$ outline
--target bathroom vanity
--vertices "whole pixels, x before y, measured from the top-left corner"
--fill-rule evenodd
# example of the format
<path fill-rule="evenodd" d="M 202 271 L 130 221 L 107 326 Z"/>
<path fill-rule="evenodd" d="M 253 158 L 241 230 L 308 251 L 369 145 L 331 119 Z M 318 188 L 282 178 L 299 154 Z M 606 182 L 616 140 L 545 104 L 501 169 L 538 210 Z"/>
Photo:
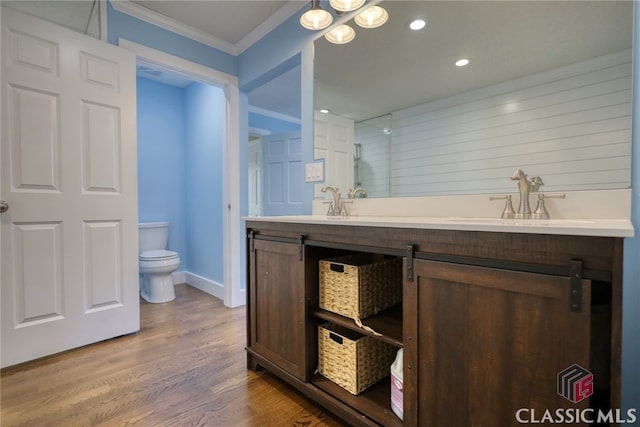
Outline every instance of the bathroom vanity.
<path fill-rule="evenodd" d="M 336 219 L 319 216 L 247 218 L 246 222 L 248 273 L 247 361 L 249 369 L 265 368 L 351 425 L 416 426 L 491 426 L 516 424 L 516 412 L 521 409 L 520 418 L 539 417 L 546 411 L 620 408 L 621 315 L 623 238 L 633 234 L 629 221 L 576 221 L 508 222 L 497 219 L 352 217 Z M 380 336 L 358 327 L 352 319 L 319 309 L 319 260 L 351 253 L 373 253 L 402 258 L 403 303 L 362 320 Z M 404 422 L 391 411 L 389 378 L 355 396 L 315 372 L 318 364 L 318 325 L 329 321 L 404 349 Z M 558 374 L 576 364 L 593 374 L 593 394 L 575 403 L 557 393 Z"/>

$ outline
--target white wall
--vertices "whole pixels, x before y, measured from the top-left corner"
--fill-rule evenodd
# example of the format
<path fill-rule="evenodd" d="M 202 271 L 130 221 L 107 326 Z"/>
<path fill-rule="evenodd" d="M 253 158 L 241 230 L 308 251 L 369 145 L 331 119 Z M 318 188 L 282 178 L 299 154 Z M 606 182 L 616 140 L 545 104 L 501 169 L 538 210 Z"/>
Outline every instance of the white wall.
<path fill-rule="evenodd" d="M 397 196 L 481 193 L 512 190 L 513 184 L 509 179 L 515 168 L 522 168 L 529 176 L 540 175 L 545 183 L 542 191 L 593 189 L 626 188 L 630 183 L 631 127 L 631 51 L 628 50 L 492 86 L 393 113 L 393 133 L 391 153 L 391 194 Z"/>

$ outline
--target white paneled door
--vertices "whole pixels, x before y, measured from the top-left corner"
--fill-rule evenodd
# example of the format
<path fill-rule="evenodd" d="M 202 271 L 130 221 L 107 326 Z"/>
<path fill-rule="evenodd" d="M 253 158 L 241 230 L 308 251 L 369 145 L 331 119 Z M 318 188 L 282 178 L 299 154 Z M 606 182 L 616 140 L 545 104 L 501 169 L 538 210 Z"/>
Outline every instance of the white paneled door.
<path fill-rule="evenodd" d="M 281 215 L 299 215 L 303 213 L 304 177 L 302 158 L 302 140 L 300 131 L 264 136 L 262 140 L 263 174 L 262 180 L 263 184 L 263 205 L 262 214 L 266 216 Z"/>
<path fill-rule="evenodd" d="M 337 187 L 345 198 L 349 190 L 354 188 L 354 121 L 346 118 L 329 113 L 321 113 L 317 111 L 314 114 L 314 159 L 324 159 L 324 184 L 314 184 L 314 198 L 319 199 L 331 197 L 321 192 L 321 188 L 325 185 Z"/>
<path fill-rule="evenodd" d="M 0 183 L 0 198 L 8 203 L 9 209 L 1 215 L 1 363 L 4 367 L 139 330 L 136 148 L 135 57 L 132 53 L 24 14 L 2 8 L 2 47 L 1 94 L 2 136 Z"/>

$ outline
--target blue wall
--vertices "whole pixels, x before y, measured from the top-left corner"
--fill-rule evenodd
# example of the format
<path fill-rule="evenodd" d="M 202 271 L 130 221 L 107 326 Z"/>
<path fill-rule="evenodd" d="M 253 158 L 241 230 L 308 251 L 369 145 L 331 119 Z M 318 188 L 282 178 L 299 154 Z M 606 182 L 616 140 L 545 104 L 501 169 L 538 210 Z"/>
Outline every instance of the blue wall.
<path fill-rule="evenodd" d="M 182 258 L 186 258 L 186 246 L 185 242 L 183 198 L 185 184 L 184 175 L 184 146 L 185 142 L 184 91 L 178 88 L 162 84 L 143 78 L 137 78 L 138 147 L 138 205 L 140 222 L 169 221 L 170 225 L 168 248 L 179 253 Z M 178 270 L 185 270 L 183 262 Z"/>
<path fill-rule="evenodd" d="M 139 221 L 144 222 L 165 220 L 170 222 L 169 249 L 178 252 L 182 261 L 179 270 L 195 274 L 218 283 L 223 284 L 223 190 L 222 162 L 224 137 L 225 101 L 222 89 L 194 82 L 184 90 L 142 78 L 138 78 L 138 161 Z"/>
<path fill-rule="evenodd" d="M 226 111 L 225 97 L 222 89 L 198 83 L 193 83 L 185 89 L 185 138 L 186 142 L 185 155 L 185 209 L 187 256 L 186 270 L 219 283 L 224 282 L 223 267 L 223 179 L 224 134 Z"/>
<path fill-rule="evenodd" d="M 272 134 L 276 134 L 297 131 L 301 128 L 300 124 L 290 122 L 252 112 L 249 112 L 248 119 L 249 126 L 262 129 L 269 130 Z"/>
<path fill-rule="evenodd" d="M 139 79 L 138 102 L 139 168 L 141 172 L 139 190 L 140 221 L 165 219 L 170 221 L 169 249 L 178 251 L 182 262 L 180 268 L 221 284 L 224 279 L 222 254 L 223 242 L 222 199 L 223 195 L 222 162 L 225 110 L 224 95 L 221 89 L 196 83 L 183 90 L 156 83 L 146 79 Z M 117 46 L 120 37 L 232 75 L 238 75 L 238 61 L 237 57 L 117 11 L 108 3 L 108 42 Z M 152 140 L 167 140 L 173 143 L 170 150 L 155 152 L 155 147 L 150 145 Z M 246 161 L 239 166 L 242 180 L 247 180 L 247 166 Z M 174 173 L 166 173 L 171 167 L 177 167 L 175 179 L 168 178 Z M 247 137 L 242 140 L 241 150 L 246 150 Z M 181 94 L 180 103 L 176 103 L 177 92 Z M 246 122 L 241 134 L 247 135 Z M 168 93 L 174 93 L 174 97 L 162 97 Z M 152 160 L 155 166 L 150 166 Z"/>
<path fill-rule="evenodd" d="M 635 237 L 631 239 L 625 239 L 624 252 L 622 349 L 622 405 L 625 410 L 635 408 L 640 412 L 640 56 L 640 5 L 634 1 L 633 86 L 633 120 L 632 143 L 632 174 L 631 178 L 632 192 L 632 220 L 635 231 Z"/>

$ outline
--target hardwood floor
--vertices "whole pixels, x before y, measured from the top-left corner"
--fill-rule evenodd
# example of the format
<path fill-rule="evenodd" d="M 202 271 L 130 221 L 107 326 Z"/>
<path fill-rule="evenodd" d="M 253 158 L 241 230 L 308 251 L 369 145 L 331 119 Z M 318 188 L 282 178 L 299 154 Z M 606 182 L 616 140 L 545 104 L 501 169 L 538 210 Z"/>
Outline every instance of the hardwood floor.
<path fill-rule="evenodd" d="M 0 423 L 3 427 L 26 426 L 270 426 L 343 426 L 340 421 L 320 409 L 289 386 L 264 371 L 256 373 L 246 369 L 245 345 L 246 325 L 244 308 L 226 309 L 220 300 L 187 285 L 177 285 L 176 300 L 166 304 L 151 304 L 141 301 L 141 332 L 125 336 L 2 370 L 1 374 Z"/>

